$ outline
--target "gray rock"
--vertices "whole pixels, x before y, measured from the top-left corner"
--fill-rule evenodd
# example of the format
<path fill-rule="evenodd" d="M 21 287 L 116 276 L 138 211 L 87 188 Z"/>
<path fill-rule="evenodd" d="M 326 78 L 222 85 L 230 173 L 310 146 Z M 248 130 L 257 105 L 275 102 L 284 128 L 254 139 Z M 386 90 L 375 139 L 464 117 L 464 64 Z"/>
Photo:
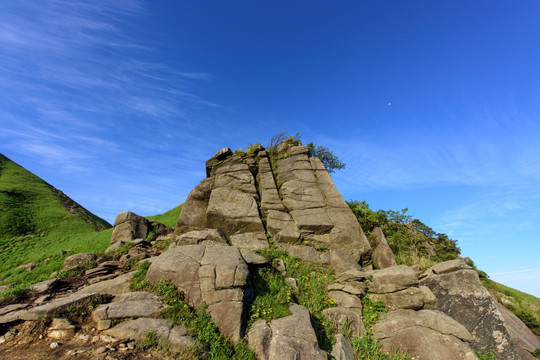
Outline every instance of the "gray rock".
<path fill-rule="evenodd" d="M 380 321 L 372 327 L 374 339 L 383 339 L 391 337 L 396 333 L 403 329 L 411 327 L 422 327 L 431 329 L 440 333 L 453 336 L 464 341 L 470 342 L 474 341 L 474 337 L 463 325 L 441 312 L 432 310 L 422 310 L 418 311 L 408 310 L 397 310 L 382 314 Z"/>
<path fill-rule="evenodd" d="M 68 319 L 62 318 L 53 318 L 51 325 L 47 331 L 47 336 L 52 339 L 58 340 L 70 338 L 75 335 L 75 326 Z"/>
<path fill-rule="evenodd" d="M 296 224 L 290 214 L 281 211 L 269 210 L 267 217 L 267 230 L 272 236 L 276 242 L 291 243 L 297 242 L 300 236 L 300 232 Z"/>
<path fill-rule="evenodd" d="M 201 181 L 189 194 L 184 204 L 174 231 L 174 236 L 175 238 L 187 232 L 195 230 L 204 230 L 206 227 L 206 214 L 208 203 L 213 186 L 214 180 L 213 178 L 208 178 Z"/>
<path fill-rule="evenodd" d="M 362 308 L 362 304 L 360 299 L 356 296 L 343 291 L 329 291 L 328 296 L 334 300 L 339 307 L 350 308 Z"/>
<path fill-rule="evenodd" d="M 256 352 L 258 359 L 265 360 L 298 359 L 327 360 L 327 354 L 319 348 L 316 336 L 311 323 L 309 311 L 305 308 L 296 304 L 292 304 L 289 308 L 291 315 L 283 318 L 273 320 L 268 324 L 263 320 L 256 321 L 252 326 L 248 334 L 248 345 Z"/>
<path fill-rule="evenodd" d="M 68 257 L 64 260 L 64 265 L 63 270 L 67 270 L 82 269 L 87 265 L 92 263 L 96 261 L 97 257 L 95 254 L 87 253 L 78 253 L 80 254 L 75 254 Z"/>
<path fill-rule="evenodd" d="M 37 283 L 36 283 L 30 286 L 30 290 L 35 292 L 38 294 L 40 294 L 48 292 L 53 289 L 56 284 L 58 283 L 58 279 L 54 278 L 52 279 L 47 280 Z"/>
<path fill-rule="evenodd" d="M 240 249 L 240 252 L 243 258 L 247 264 L 256 265 L 263 265 L 268 263 L 267 259 L 257 254 L 250 250 L 246 249 Z"/>
<path fill-rule="evenodd" d="M 375 245 L 373 250 L 372 257 L 373 264 L 375 268 L 380 269 L 391 267 L 397 265 L 394 256 L 381 229 L 377 227 L 373 231 L 371 235 Z"/>
<path fill-rule="evenodd" d="M 356 356 L 355 352 L 350 342 L 341 334 L 337 334 L 335 337 L 336 342 L 332 349 L 331 355 L 337 360 L 355 360 Z"/>
<path fill-rule="evenodd" d="M 229 237 L 232 246 L 239 248 L 253 250 L 257 250 L 267 248 L 269 245 L 267 238 L 263 232 L 257 231 L 259 232 L 243 233 L 231 235 Z"/>
<path fill-rule="evenodd" d="M 477 349 L 496 350 L 496 360 L 513 360 L 517 358 L 514 346 L 497 306 L 496 301 L 482 285 L 476 271 L 467 268 L 463 261 L 452 260 L 448 262 L 438 264 L 427 271 L 430 275 L 421 280 L 421 284 L 427 286 L 437 298 L 440 310 L 465 326 L 469 331 L 475 335 L 476 339 L 472 346 Z"/>
<path fill-rule="evenodd" d="M 143 318 L 125 321 L 108 330 L 105 331 L 106 334 L 120 340 L 129 340 L 142 341 L 149 331 L 153 332 L 158 340 L 168 342 L 174 347 L 184 347 L 194 345 L 196 344 L 195 340 L 187 335 L 187 331 L 182 326 L 175 326 L 173 327 L 169 321 L 163 319 Z"/>
<path fill-rule="evenodd" d="M 214 188 L 211 193 L 206 214 L 206 227 L 219 229 L 228 236 L 240 233 L 259 232 L 264 235 L 264 228 L 260 218 L 256 201 L 250 194 L 234 189 L 222 187 L 223 188 Z"/>
<path fill-rule="evenodd" d="M 125 242 L 129 242 L 139 238 L 146 238 L 151 228 L 150 221 L 143 217 L 132 212 L 126 211 L 118 214 L 115 221 L 113 231 L 111 238 L 111 244 L 122 241 Z"/>
<path fill-rule="evenodd" d="M 106 319 L 118 319 L 132 317 L 145 317 L 158 312 L 165 308 L 165 306 L 160 297 L 152 293 L 146 292 L 131 292 L 120 295 L 118 300 L 112 303 L 98 306 L 92 313 L 92 316 L 95 322 Z"/>
<path fill-rule="evenodd" d="M 90 293 L 101 294 L 107 294 L 115 296 L 130 292 L 130 289 L 129 289 L 131 282 L 130 280 L 135 272 L 130 272 L 108 280 L 106 280 L 84 287 L 77 292 L 77 294 L 86 294 Z"/>
<path fill-rule="evenodd" d="M 267 217 L 269 210 L 284 211 L 286 210 L 281 201 L 269 160 L 267 157 L 262 157 L 259 162 L 259 167 L 257 176 L 257 180 L 259 185 L 259 191 L 261 195 L 261 213 Z"/>
<path fill-rule="evenodd" d="M 225 335 L 237 341 L 242 337 L 245 326 L 245 318 L 247 314 L 247 303 L 252 292 L 251 286 L 248 282 L 248 267 L 239 249 L 227 246 L 197 245 L 186 245 L 172 248 L 153 260 L 147 272 L 147 279 L 152 282 L 158 281 L 162 279 L 170 279 L 184 294 L 187 302 L 195 308 L 207 303 L 209 312 L 216 324 Z"/>
<path fill-rule="evenodd" d="M 497 304 L 498 309 L 501 315 L 507 326 L 508 331 L 510 336 L 516 347 L 519 347 L 529 352 L 534 352 L 535 350 L 540 348 L 540 341 L 528 327 L 515 315 L 511 311 L 507 309 L 501 304 Z"/>
<path fill-rule="evenodd" d="M 412 269 L 404 265 L 399 265 L 392 267 L 383 269 L 363 272 L 364 277 L 370 279 L 368 287 L 370 293 L 389 293 L 398 291 L 409 287 L 418 285 L 418 279 L 415 271 Z"/>
<path fill-rule="evenodd" d="M 370 299 L 377 301 L 382 301 L 389 310 L 406 309 L 412 309 L 416 310 L 422 308 L 424 304 L 424 292 L 418 288 L 414 287 L 409 288 L 392 293 L 380 294 L 370 294 Z"/>
<path fill-rule="evenodd" d="M 216 229 L 205 229 L 203 230 L 193 230 L 185 233 L 177 237 L 176 240 L 177 245 L 187 245 L 203 243 L 203 244 L 218 245 L 227 245 L 228 243 L 226 236 L 220 231 Z"/>
<path fill-rule="evenodd" d="M 362 316 L 362 308 L 352 308 L 336 307 L 323 310 L 323 314 L 328 318 L 328 320 L 333 322 L 336 326 L 340 332 L 348 332 L 353 336 L 362 336 L 367 334 L 363 321 Z"/>
<path fill-rule="evenodd" d="M 43 305 L 37 306 L 28 310 L 23 312 L 19 317 L 20 319 L 33 321 L 37 320 L 41 317 L 47 317 L 56 312 L 66 308 L 71 305 L 73 305 L 85 300 L 89 299 L 100 295 L 96 293 L 75 293 L 71 295 L 66 297 L 56 299 L 50 302 Z"/>
<path fill-rule="evenodd" d="M 420 360 L 458 360 L 474 360 L 478 359 L 473 350 L 465 343 L 453 336 L 442 334 L 429 328 L 421 327 L 410 327 L 399 330 L 392 337 L 381 340 L 381 348 L 386 354 L 391 354 L 396 350 L 402 353 L 406 353 L 408 357 Z"/>

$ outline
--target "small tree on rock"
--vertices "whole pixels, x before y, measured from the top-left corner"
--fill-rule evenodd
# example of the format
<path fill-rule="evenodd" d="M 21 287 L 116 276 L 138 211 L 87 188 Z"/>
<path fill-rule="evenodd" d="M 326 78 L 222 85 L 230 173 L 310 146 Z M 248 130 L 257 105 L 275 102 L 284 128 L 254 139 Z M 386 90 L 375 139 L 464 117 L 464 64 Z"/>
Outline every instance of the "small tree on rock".
<path fill-rule="evenodd" d="M 307 146 L 310 157 L 315 157 L 319 158 L 329 173 L 333 173 L 335 169 L 336 170 L 345 169 L 345 163 L 341 162 L 328 148 L 321 146 L 315 146 L 311 141 Z"/>

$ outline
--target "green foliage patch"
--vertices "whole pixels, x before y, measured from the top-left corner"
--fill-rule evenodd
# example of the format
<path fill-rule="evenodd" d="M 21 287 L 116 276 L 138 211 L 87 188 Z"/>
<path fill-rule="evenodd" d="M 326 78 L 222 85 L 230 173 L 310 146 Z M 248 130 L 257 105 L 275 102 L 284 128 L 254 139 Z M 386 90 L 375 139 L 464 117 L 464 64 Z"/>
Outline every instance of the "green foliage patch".
<path fill-rule="evenodd" d="M 371 210 L 365 199 L 364 201 L 348 201 L 349 206 L 357 218 L 363 230 L 371 241 L 371 233 L 375 227 L 381 228 L 392 251 L 398 264 L 404 264 L 410 266 L 418 263 L 423 269 L 429 267 L 439 262 L 455 259 L 459 257 L 460 251 L 456 244 L 456 240 L 452 240 L 445 234 L 441 233 L 437 233 L 431 228 L 420 221 L 407 214 L 408 209 L 405 208 L 400 211 L 389 210 L 387 211 L 380 210 L 376 211 Z M 434 249 L 436 255 L 430 255 L 426 243 Z"/>

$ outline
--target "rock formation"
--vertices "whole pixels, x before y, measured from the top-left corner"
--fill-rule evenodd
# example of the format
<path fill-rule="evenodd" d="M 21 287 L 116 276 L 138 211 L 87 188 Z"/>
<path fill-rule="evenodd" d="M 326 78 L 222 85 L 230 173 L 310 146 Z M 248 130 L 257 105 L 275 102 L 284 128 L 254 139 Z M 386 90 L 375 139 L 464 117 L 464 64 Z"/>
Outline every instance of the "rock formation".
<path fill-rule="evenodd" d="M 0 307 L 0 350 L 5 358 L 19 359 L 22 350 L 41 352 L 45 349 L 56 349 L 53 357 L 72 356 L 83 359 L 109 359 L 117 349 L 126 354 L 125 358 L 144 358 L 136 344 L 149 340 L 169 344 L 171 351 L 178 351 L 185 356 L 196 349 L 204 359 L 208 354 L 207 344 L 193 338 L 199 334 L 184 323 L 177 325 L 182 310 L 210 317 L 223 336 L 234 342 L 244 339 L 259 359 L 271 360 L 292 359 L 358 359 L 350 340 L 368 335 L 379 342 L 381 351 L 391 354 L 397 349 L 418 360 L 478 360 L 475 350 L 495 351 L 496 359 L 530 359 L 540 343 L 520 320 L 496 302 L 479 281 L 477 273 L 461 259 L 440 263 L 419 274 L 419 268 L 397 264 L 381 229 L 374 229 L 369 241 L 319 159 L 308 157 L 308 149 L 292 139 L 287 139 L 275 150 L 267 151 L 259 145 L 252 146 L 247 152 L 233 152 L 226 147 L 206 162 L 206 177 L 188 195 L 174 230 L 130 212 L 120 213 L 115 222 L 108 254 L 77 254 L 66 258 L 64 270 L 79 273 L 67 279 L 55 278 L 32 285 L 31 297 Z M 258 297 L 256 279 L 259 269 L 272 273 L 288 287 L 288 314 L 266 320 L 250 316 L 253 301 Z M 301 261 L 332 269 L 333 275 L 323 289 L 324 299 L 317 310 L 301 302 L 303 289 L 291 270 Z M 128 272 L 133 265 L 142 260 L 150 261 L 138 281 L 147 287 L 134 292 L 130 287 L 134 272 Z M 387 310 L 375 324 L 364 318 L 364 311 L 374 301 L 382 302 Z M 181 311 L 165 300 L 172 287 L 156 288 L 173 284 L 181 293 L 183 304 Z M 172 245 L 162 253 L 155 245 L 156 239 L 170 239 Z M 269 261 L 263 255 L 271 252 L 286 252 L 287 256 Z M 332 329 L 333 346 L 324 342 L 325 330 Z M 169 317 L 171 309 L 180 312 Z M 216 339 L 216 333 L 203 341 Z"/>

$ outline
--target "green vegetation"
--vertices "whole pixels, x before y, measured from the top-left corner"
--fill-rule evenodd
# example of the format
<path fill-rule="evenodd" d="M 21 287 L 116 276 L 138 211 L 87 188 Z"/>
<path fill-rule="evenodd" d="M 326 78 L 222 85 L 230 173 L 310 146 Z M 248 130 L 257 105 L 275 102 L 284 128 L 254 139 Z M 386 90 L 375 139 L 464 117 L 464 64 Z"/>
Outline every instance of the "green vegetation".
<path fill-rule="evenodd" d="M 19 283 L 0 295 L 0 299 L 11 296 L 30 284 L 47 279 L 51 273 L 62 268 L 64 257 L 81 252 L 103 252 L 108 245 L 112 230 L 96 231 L 112 227 L 106 221 L 92 214 L 38 177 L 0 154 L 0 284 Z M 38 261 L 38 265 L 30 271 L 17 266 Z"/>
<path fill-rule="evenodd" d="M 315 157 L 319 158 L 329 173 L 333 173 L 336 170 L 340 170 L 345 168 L 345 163 L 341 162 L 338 157 L 333 154 L 328 148 L 321 146 L 316 146 L 311 142 L 307 145 L 309 157 Z"/>
<path fill-rule="evenodd" d="M 487 350 L 480 350 L 482 351 L 476 350 L 476 355 L 478 356 L 479 360 L 494 360 L 496 356 L 496 354 L 495 350 L 492 350 L 488 352 Z"/>
<path fill-rule="evenodd" d="M 251 309 L 251 321 L 260 318 L 270 320 L 288 315 L 288 306 L 293 303 L 297 303 L 307 308 L 314 319 L 314 329 L 317 335 L 320 347 L 326 351 L 330 351 L 334 340 L 333 335 L 336 331 L 335 327 L 323 314 L 323 310 L 335 306 L 335 302 L 327 295 L 327 286 L 335 281 L 332 271 L 326 267 L 305 263 L 272 246 L 272 247 L 259 251 L 259 254 L 271 261 L 282 260 L 287 270 L 287 276 L 295 279 L 299 291 L 295 293 L 290 285 L 286 283 L 282 275 L 273 268 L 263 268 L 253 278 L 256 297 Z"/>
<path fill-rule="evenodd" d="M 351 342 L 355 351 L 357 359 L 384 360 L 407 360 L 407 355 L 399 353 L 396 349 L 391 355 L 382 352 L 380 343 L 370 337 L 373 335 L 372 326 L 379 320 L 380 313 L 387 312 L 383 302 L 371 300 L 367 295 L 362 298 L 363 309 L 362 307 L 363 315 L 363 321 L 366 329 L 367 335 L 353 338 Z"/>
<path fill-rule="evenodd" d="M 373 360 L 408 360 L 407 355 L 399 353 L 396 349 L 391 355 L 383 353 L 378 342 L 373 340 L 370 336 L 366 335 L 361 337 L 355 337 L 352 341 L 352 345 L 354 350 L 356 354 L 356 358 L 360 360 L 366 359 Z"/>
<path fill-rule="evenodd" d="M 246 343 L 242 341 L 233 344 L 219 332 L 217 326 L 213 323 L 210 315 L 206 313 L 204 308 L 194 309 L 187 304 L 182 293 L 168 280 L 159 282 L 152 284 L 145 279 L 150 263 L 146 261 L 141 263 L 139 268 L 132 278 L 131 290 L 136 291 L 146 290 L 154 292 L 162 297 L 165 304 L 169 306 L 160 313 L 160 317 L 170 320 L 173 325 L 181 325 L 187 329 L 189 335 L 195 338 L 200 344 L 208 346 L 209 359 L 222 360 L 234 359 L 239 360 L 256 360 L 255 354 L 248 348 Z M 182 359 L 198 359 L 202 354 L 201 347 L 198 349 L 183 349 L 182 353 Z M 154 347 L 159 345 L 156 338 L 150 335 L 147 343 L 149 347 Z M 185 352 L 189 351 L 189 357 Z"/>
<path fill-rule="evenodd" d="M 481 280 L 484 286 L 501 304 L 511 311 L 527 325 L 536 336 L 540 336 L 540 299 L 534 296 L 506 286 L 498 283 L 486 277 L 481 277 Z"/>
<path fill-rule="evenodd" d="M 422 268 L 426 268 L 438 262 L 455 259 L 459 257 L 460 251 L 456 244 L 456 240 L 452 240 L 445 234 L 435 232 L 434 230 L 417 219 L 413 219 L 407 212 L 407 208 L 397 211 L 390 210 L 386 211 L 381 210 L 375 211 L 371 210 L 366 201 L 348 201 L 349 206 L 357 218 L 363 230 L 369 238 L 371 233 L 376 226 L 382 229 L 388 243 L 394 254 L 398 264 L 412 265 L 419 264 Z M 430 254 L 431 250 L 436 254 Z"/>
<path fill-rule="evenodd" d="M 170 227 L 175 227 L 179 217 L 179 215 L 182 209 L 183 205 L 182 203 L 174 208 L 160 215 L 148 216 L 146 218 L 151 221 L 156 221 Z"/>

